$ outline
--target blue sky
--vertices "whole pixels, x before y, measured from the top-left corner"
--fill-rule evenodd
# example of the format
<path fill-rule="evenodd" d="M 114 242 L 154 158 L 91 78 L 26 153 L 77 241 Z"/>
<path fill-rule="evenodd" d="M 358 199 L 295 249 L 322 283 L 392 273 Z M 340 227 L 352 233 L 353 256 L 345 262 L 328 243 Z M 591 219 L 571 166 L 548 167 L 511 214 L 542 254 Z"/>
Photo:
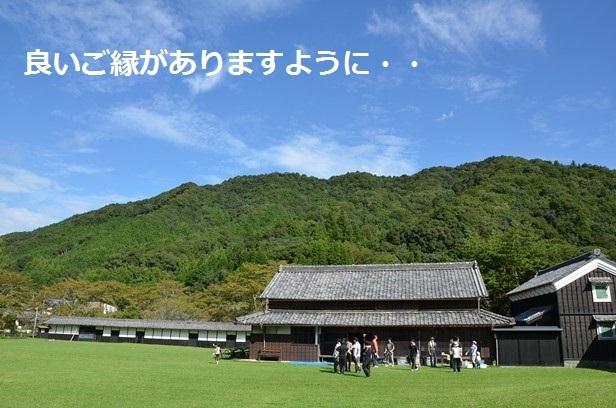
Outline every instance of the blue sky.
<path fill-rule="evenodd" d="M 237 175 L 287 171 L 323 177 L 359 170 L 384 175 L 410 174 L 430 166 L 459 164 L 496 155 L 511 155 L 616 167 L 616 46 L 616 4 L 612 1 L 558 1 L 526 2 L 510 0 L 476 1 L 293 1 L 289 0 L 191 1 L 52 1 L 4 1 L 0 9 L 0 233 L 32 229 L 103 205 L 148 197 L 188 181 L 209 185 Z M 206 79 L 202 72 L 186 77 L 160 73 L 153 77 L 88 77 L 80 74 L 24 76 L 27 52 L 37 48 L 64 55 L 109 49 L 142 51 L 163 49 L 199 52 L 203 49 L 231 52 L 241 49 L 258 52 L 274 49 L 284 53 L 273 76 L 242 76 L 220 75 Z M 289 76 L 283 72 L 297 48 L 313 55 L 319 50 L 370 52 L 365 65 L 371 75 Z M 420 62 L 416 69 L 409 68 L 411 59 Z M 380 65 L 386 58 L 389 68 Z"/>

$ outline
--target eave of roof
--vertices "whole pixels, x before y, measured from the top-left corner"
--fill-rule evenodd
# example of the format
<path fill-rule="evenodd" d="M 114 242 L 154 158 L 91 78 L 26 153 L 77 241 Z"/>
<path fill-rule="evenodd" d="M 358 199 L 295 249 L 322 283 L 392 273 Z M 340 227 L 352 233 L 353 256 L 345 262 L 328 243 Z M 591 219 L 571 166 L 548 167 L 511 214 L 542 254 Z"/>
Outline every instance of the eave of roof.
<path fill-rule="evenodd" d="M 215 322 L 188 320 L 164 320 L 142 319 L 122 319 L 70 316 L 55 316 L 49 318 L 45 323 L 48 325 L 66 325 L 87 326 L 144 328 L 198 330 L 211 330 L 250 331 L 250 326 L 245 325 L 232 322 Z"/>
<path fill-rule="evenodd" d="M 236 318 L 242 324 L 265 325 L 316 326 L 333 327 L 337 326 L 356 327 L 362 326 L 367 327 L 475 327 L 509 326 L 514 324 L 514 319 L 484 310 L 477 311 L 476 309 L 450 310 L 356 310 L 349 311 L 331 310 L 307 310 L 271 309 L 263 312 L 259 312 Z"/>

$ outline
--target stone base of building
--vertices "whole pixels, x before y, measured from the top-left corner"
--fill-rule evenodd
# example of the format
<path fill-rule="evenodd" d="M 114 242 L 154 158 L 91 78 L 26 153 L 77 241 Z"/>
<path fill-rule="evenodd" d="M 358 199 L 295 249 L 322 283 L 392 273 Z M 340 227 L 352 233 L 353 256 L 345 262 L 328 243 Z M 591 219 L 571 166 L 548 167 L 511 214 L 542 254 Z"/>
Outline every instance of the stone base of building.
<path fill-rule="evenodd" d="M 569 368 L 603 368 L 616 369 L 616 361 L 606 361 L 584 360 L 564 360 L 564 367 Z"/>

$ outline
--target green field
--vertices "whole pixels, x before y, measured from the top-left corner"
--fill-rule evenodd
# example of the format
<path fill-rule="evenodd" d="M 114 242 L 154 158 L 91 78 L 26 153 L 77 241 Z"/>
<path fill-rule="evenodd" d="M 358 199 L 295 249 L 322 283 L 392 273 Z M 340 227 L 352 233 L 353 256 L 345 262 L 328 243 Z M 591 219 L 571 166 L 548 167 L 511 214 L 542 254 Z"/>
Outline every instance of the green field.
<path fill-rule="evenodd" d="M 262 362 L 232 361 L 223 360 L 219 366 L 212 363 L 211 350 L 187 347 L 73 342 L 23 339 L 19 340 L 0 340 L 0 406 L 13 407 L 30 406 L 124 406 L 227 406 L 334 406 L 338 407 L 381 406 L 569 406 L 611 406 L 616 388 L 616 373 L 602 370 L 553 368 L 491 368 L 483 370 L 467 370 L 457 375 L 444 368 L 424 368 L 414 373 L 404 367 L 374 369 L 372 378 L 351 374 L 344 375 L 332 374 L 329 367 Z"/>

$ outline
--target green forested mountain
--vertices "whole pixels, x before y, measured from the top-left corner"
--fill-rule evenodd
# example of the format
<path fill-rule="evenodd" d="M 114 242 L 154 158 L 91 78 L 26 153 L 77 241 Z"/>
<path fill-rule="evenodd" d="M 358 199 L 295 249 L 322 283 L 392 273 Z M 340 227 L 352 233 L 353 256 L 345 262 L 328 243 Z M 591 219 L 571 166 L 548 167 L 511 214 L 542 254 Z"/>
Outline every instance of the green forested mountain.
<path fill-rule="evenodd" d="M 175 281 L 188 296 L 210 299 L 203 306 L 226 303 L 228 310 L 234 310 L 233 291 L 246 285 L 231 283 L 240 276 L 248 283 L 252 270 L 272 269 L 276 262 L 319 264 L 427 262 L 477 259 L 492 296 L 486 305 L 496 311 L 507 311 L 502 294 L 530 276 L 538 269 L 596 247 L 602 248 L 608 255 L 616 256 L 616 171 L 589 165 L 570 165 L 508 157 L 498 157 L 453 168 L 439 167 L 427 169 L 411 176 L 379 177 L 363 173 L 352 173 L 325 180 L 293 174 L 276 174 L 237 177 L 215 186 L 200 186 L 188 183 L 150 199 L 121 205 L 111 205 L 32 232 L 8 234 L 0 238 L 0 269 L 26 274 L 37 293 L 76 279 L 85 282 L 113 281 L 125 288 L 153 287 L 161 282 Z M 271 275 L 261 273 L 255 292 Z"/>

